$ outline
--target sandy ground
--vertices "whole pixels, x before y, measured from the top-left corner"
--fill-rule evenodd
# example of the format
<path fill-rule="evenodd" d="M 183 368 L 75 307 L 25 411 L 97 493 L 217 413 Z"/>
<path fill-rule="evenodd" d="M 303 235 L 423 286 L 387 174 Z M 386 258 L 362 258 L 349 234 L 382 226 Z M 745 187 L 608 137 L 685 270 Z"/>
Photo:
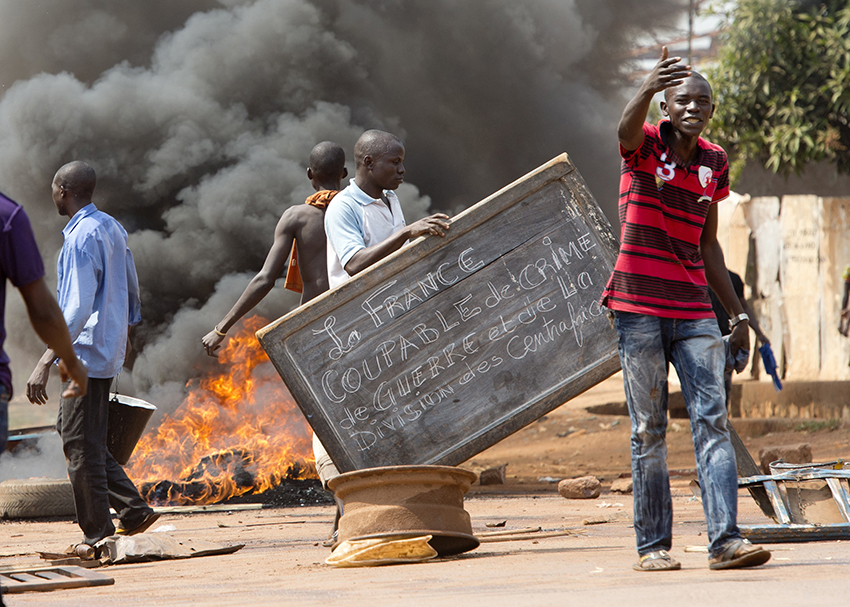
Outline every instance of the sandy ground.
<path fill-rule="evenodd" d="M 629 438 L 630 430 L 629 417 L 595 414 L 587 410 L 596 406 L 625 401 L 621 377 L 619 373 L 473 458 L 465 465 L 476 472 L 488 467 L 507 464 L 507 476 L 510 483 L 534 483 L 546 477 L 559 479 L 591 474 L 600 478 L 605 485 L 630 470 Z M 779 420 L 731 419 L 733 425 L 758 464 L 761 448 L 809 443 L 812 447 L 813 461 L 822 462 L 843 458 L 850 461 L 850 424 L 836 425 L 817 420 Z M 668 425 L 668 468 L 687 474 L 693 471 L 695 462 L 689 424 L 686 419 L 671 419 Z"/>
<path fill-rule="evenodd" d="M 158 605 L 349 605 L 353 606 L 420 605 L 555 606 L 581 604 L 649 606 L 664 605 L 711 605 L 834 606 L 847 604 L 847 580 L 850 575 L 850 554 L 845 543 L 829 542 L 775 545 L 772 562 L 755 570 L 710 571 L 707 566 L 705 527 L 700 504 L 693 499 L 684 480 L 674 480 L 674 557 L 683 563 L 683 571 L 650 574 L 630 569 L 635 558 L 630 496 L 605 495 L 595 500 L 566 500 L 553 493 L 482 494 L 474 491 L 464 502 L 476 532 L 487 530 L 486 524 L 506 521 L 506 528 L 574 529 L 575 535 L 486 544 L 465 555 L 418 564 L 340 570 L 323 564 L 330 551 L 319 544 L 331 524 L 332 509 L 315 507 L 185 515 L 164 515 L 159 524 L 177 527 L 170 535 L 179 540 L 202 538 L 228 545 L 245 544 L 244 548 L 231 555 L 98 568 L 116 582 L 111 586 L 5 596 L 8 606 L 90 605 L 131 607 Z M 4 550 L 0 566 L 33 564 L 33 550 L 66 547 L 80 532 L 69 522 L 20 522 L 3 524 Z M 764 523 L 752 502 L 741 495 L 741 523 Z M 605 515 L 613 522 L 585 527 L 583 519 Z"/>
<path fill-rule="evenodd" d="M 635 556 L 630 497 L 606 492 L 611 481 L 629 470 L 627 417 L 589 414 L 587 407 L 622 400 L 622 387 L 616 376 L 467 462 L 472 470 L 507 463 L 508 485 L 472 488 L 465 501 L 475 533 L 492 530 L 486 525 L 505 521 L 505 528 L 571 529 L 572 535 L 486 544 L 464 555 L 421 564 L 340 570 L 323 564 L 330 551 L 321 545 L 332 523 L 332 507 L 309 507 L 187 514 L 165 514 L 155 526 L 174 525 L 171 535 L 178 540 L 204 539 L 225 545 L 246 544 L 239 552 L 229 555 L 98 568 L 116 581 L 112 586 L 4 596 L 7 605 L 119 605 L 123 607 L 158 605 L 472 605 L 505 606 L 585 604 L 616 605 L 839 605 L 848 604 L 846 579 L 850 578 L 850 552 L 845 541 L 773 545 L 774 557 L 765 567 L 742 571 L 715 572 L 707 568 L 705 525 L 701 505 L 687 489 L 694 465 L 687 420 L 672 420 L 669 437 L 669 466 L 674 472 L 674 557 L 682 561 L 683 571 L 651 574 L 631 571 Z M 79 529 L 68 521 L 4 521 L 0 527 L 0 568 L 22 567 L 40 563 L 35 551 L 60 551 L 79 539 Z M 850 455 L 850 431 L 844 429 L 812 431 L 811 424 L 772 435 L 750 422 L 738 428 L 753 455 L 764 446 L 811 442 L 816 461 Z M 593 473 L 603 479 L 603 496 L 592 500 L 566 500 L 559 496 L 553 479 L 578 476 Z M 769 524 L 746 492 L 739 495 L 740 524 Z M 586 526 L 583 521 L 601 516 L 610 522 Z"/>

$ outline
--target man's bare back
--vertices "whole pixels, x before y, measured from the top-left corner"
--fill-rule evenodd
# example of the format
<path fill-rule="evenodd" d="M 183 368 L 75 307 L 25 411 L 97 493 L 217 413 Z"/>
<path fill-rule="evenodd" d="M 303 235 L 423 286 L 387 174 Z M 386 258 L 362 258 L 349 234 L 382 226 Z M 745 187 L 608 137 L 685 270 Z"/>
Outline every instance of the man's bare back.
<path fill-rule="evenodd" d="M 326 251 L 326 238 L 324 230 L 324 208 L 323 204 L 310 203 L 294 206 L 284 211 L 275 229 L 274 241 L 262 268 L 253 278 L 236 303 L 215 328 L 203 337 L 202 343 L 209 356 L 217 356 L 216 352 L 230 328 L 269 293 L 285 267 L 292 251 L 294 240 L 298 260 L 297 265 L 303 286 L 301 305 L 328 290 Z M 314 189 L 321 194 L 339 191 L 342 179 L 347 176 L 344 152 L 340 146 L 331 142 L 323 142 L 315 146 L 311 154 L 307 175 Z"/>
<path fill-rule="evenodd" d="M 279 233 L 286 234 L 285 245 L 291 250 L 291 241 L 294 236 L 303 287 L 301 304 L 306 303 L 324 292 L 328 290 L 326 251 L 326 238 L 324 228 L 324 209 L 304 204 L 296 207 L 291 207 L 283 213 L 276 229 L 276 241 Z"/>

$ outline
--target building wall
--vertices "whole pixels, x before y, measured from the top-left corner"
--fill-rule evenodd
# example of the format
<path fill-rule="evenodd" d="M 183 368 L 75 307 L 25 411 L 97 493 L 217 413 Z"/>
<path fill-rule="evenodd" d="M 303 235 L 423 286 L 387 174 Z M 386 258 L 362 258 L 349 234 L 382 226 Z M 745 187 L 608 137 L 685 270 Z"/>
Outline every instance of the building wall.
<path fill-rule="evenodd" d="M 753 197 L 734 194 L 720 204 L 718 233 L 728 267 L 742 276 L 747 286 L 746 294 L 784 372 L 784 378 L 791 380 L 850 380 L 850 340 L 837 332 L 843 282 L 841 277 L 844 267 L 850 264 L 850 198 L 832 198 L 802 195 L 775 197 Z M 770 381 L 762 369 L 760 380 Z"/>

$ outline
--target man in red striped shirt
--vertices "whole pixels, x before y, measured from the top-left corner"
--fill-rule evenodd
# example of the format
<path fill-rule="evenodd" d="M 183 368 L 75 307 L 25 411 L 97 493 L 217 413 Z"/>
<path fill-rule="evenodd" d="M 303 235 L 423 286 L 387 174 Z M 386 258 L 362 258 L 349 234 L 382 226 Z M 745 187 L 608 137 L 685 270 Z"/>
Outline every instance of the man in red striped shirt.
<path fill-rule="evenodd" d="M 626 106 L 618 128 L 622 166 L 619 209 L 622 233 L 620 253 L 600 302 L 614 313 L 626 393 L 632 425 L 631 442 L 635 529 L 640 559 L 634 569 L 645 571 L 680 569 L 680 564 L 669 555 L 672 542 L 672 505 L 666 461 L 667 379 L 669 362 L 676 368 L 688 407 L 704 510 L 708 525 L 710 569 L 757 566 L 769 560 L 770 553 L 743 540 L 737 525 L 737 473 L 735 455 L 728 433 L 724 387 L 726 354 L 707 293 L 710 284 L 730 316 L 732 358 L 741 350 L 749 351 L 747 319 L 730 281 L 717 237 L 717 203 L 729 194 L 728 164 L 724 150 L 700 137 L 713 113 L 712 90 L 705 78 L 680 63 L 680 57 L 668 58 L 665 46 L 662 56 L 633 99 Z M 644 123 L 654 94 L 665 91 L 661 111 L 667 118 L 655 126 Z"/>

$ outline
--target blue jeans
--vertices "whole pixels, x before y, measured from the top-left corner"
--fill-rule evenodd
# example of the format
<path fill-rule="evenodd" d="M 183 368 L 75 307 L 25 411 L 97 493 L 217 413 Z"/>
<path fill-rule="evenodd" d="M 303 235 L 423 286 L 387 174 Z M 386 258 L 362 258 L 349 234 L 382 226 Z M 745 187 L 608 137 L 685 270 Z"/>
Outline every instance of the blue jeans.
<path fill-rule="evenodd" d="M 723 552 L 728 542 L 741 537 L 737 524 L 737 470 L 734 450 L 729 438 L 724 385 L 725 353 L 716 319 L 682 320 L 622 312 L 615 312 L 615 324 L 619 337 L 618 348 L 623 371 L 625 392 L 631 420 L 631 451 L 634 494 L 634 523 L 637 539 L 637 550 L 640 555 L 659 550 L 669 550 L 672 543 L 672 503 L 668 475 L 666 437 L 668 402 L 667 376 L 670 361 L 678 373 L 690 420 L 703 505 L 708 527 L 709 553 L 712 558 Z"/>

